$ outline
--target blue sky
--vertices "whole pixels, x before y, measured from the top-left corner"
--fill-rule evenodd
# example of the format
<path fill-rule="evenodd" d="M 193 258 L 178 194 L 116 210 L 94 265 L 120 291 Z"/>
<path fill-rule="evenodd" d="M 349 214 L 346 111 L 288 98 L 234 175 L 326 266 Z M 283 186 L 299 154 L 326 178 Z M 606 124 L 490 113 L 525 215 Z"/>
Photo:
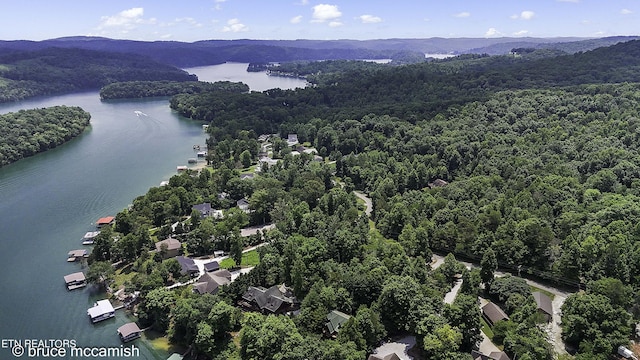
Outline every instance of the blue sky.
<path fill-rule="evenodd" d="M 347 0 L 190 0 L 141 0 L 137 1 L 117 0 L 100 1 L 88 0 L 30 0 L 26 1 L 4 1 L 0 8 L 0 40 L 40 40 L 59 37 L 80 35 L 101 36 L 120 39 L 193 41 L 211 39 L 373 39 L 394 38 L 531 36 L 536 37 L 553 37 L 564 36 L 597 37 L 620 35 L 638 35 L 640 31 L 640 0 L 397 0 L 371 0 L 367 1 Z"/>

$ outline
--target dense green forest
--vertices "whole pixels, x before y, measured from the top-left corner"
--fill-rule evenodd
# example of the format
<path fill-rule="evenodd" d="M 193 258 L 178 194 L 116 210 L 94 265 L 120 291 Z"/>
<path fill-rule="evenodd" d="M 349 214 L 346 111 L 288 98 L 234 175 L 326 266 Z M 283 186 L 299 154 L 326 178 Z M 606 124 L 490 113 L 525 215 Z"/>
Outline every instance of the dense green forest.
<path fill-rule="evenodd" d="M 172 66 L 159 63 L 143 56 L 137 55 L 76 49 L 48 48 L 43 50 L 24 52 L 12 52 L 0 56 L 0 102 L 14 101 L 38 95 L 48 95 L 90 89 L 99 89 L 103 86 L 112 82 L 142 80 L 146 81 L 159 80 L 184 81 L 195 81 L 196 77 Z"/>
<path fill-rule="evenodd" d="M 608 359 L 620 345 L 627 345 L 640 312 L 636 304 L 640 296 L 640 56 L 640 42 L 636 41 L 581 54 L 551 58 L 465 56 L 458 59 L 398 67 L 363 67 L 347 64 L 344 72 L 336 71 L 318 79 L 317 86 L 293 91 L 271 90 L 260 94 L 206 93 L 172 97 L 171 106 L 185 115 L 209 122 L 208 160 L 212 168 L 173 177 L 167 186 L 153 188 L 116 216 L 116 224 L 101 233 L 89 260 L 94 270 L 106 262 L 123 261 L 135 275 L 120 285 L 143 292 L 138 311 L 141 323 L 166 333 L 172 342 L 191 347 L 192 353 L 215 359 L 363 359 L 385 339 L 398 335 L 415 335 L 419 355 L 426 359 L 468 359 L 481 340 L 478 294 L 501 305 L 510 318 L 492 327 L 493 340 L 513 359 L 553 359 L 555 355 L 527 282 L 516 276 L 493 277 L 498 267 L 571 290 L 562 308 L 562 339 L 576 352 L 575 359 Z M 176 260 L 148 253 L 154 242 L 170 236 L 180 238 L 188 255 L 205 255 L 217 250 L 229 251 L 237 264 L 241 262 L 240 248 L 266 241 L 259 249 L 259 265 L 213 295 L 196 295 L 187 286 L 168 291 L 165 286 L 185 279 Z M 285 283 L 300 302 L 300 312 L 294 316 L 242 312 L 237 308 L 249 286 L 269 287 Z M 335 337 L 322 336 L 329 311 L 338 310 L 351 316 Z M 294 132 L 303 144 L 315 147 L 324 162 L 307 153 L 294 154 L 283 138 Z M 253 180 L 240 179 L 267 149 L 277 163 L 263 166 Z M 240 228 L 274 222 L 276 228 L 261 236 L 241 237 Z M 192 205 L 205 202 L 225 213 L 223 219 L 202 218 Z M 373 213 L 367 217 L 352 190 L 361 190 L 372 199 Z M 452 304 L 443 303 L 444 295 L 461 276 L 464 283 Z M 432 252 L 450 253 L 436 270 L 430 268 Z M 455 257 L 475 260 L 481 269 L 467 270 Z M 262 133 L 275 134 L 266 148 L 257 138 Z M 237 209 L 235 200 L 248 199 L 249 213 Z"/>
<path fill-rule="evenodd" d="M 100 97 L 105 100 L 110 99 L 143 98 L 148 97 L 171 96 L 183 93 L 186 94 L 193 94 L 205 92 L 223 91 L 237 93 L 249 92 L 249 88 L 247 84 L 226 81 L 222 81 L 213 83 L 188 81 L 189 82 L 163 81 L 129 81 L 127 82 L 119 82 L 106 85 L 100 91 Z"/>
<path fill-rule="evenodd" d="M 22 110 L 18 112 L 0 115 L 0 166 L 6 165 L 16 161 L 53 148 L 79 135 L 89 124 L 91 115 L 78 107 L 55 106 L 48 108 L 29 110 Z"/>

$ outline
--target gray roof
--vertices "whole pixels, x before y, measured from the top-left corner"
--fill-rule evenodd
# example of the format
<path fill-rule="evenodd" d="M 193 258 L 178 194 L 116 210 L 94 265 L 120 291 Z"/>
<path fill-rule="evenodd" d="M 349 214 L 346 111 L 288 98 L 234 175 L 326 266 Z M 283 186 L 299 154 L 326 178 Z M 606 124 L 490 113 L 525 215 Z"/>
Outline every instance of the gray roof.
<path fill-rule="evenodd" d="M 349 320 L 351 316 L 343 313 L 337 310 L 332 310 L 327 316 L 328 323 L 324 324 L 326 325 L 328 329 L 330 334 L 338 331 L 340 326 L 345 323 Z"/>
<path fill-rule="evenodd" d="M 225 269 L 203 274 L 199 279 L 193 286 L 193 290 L 198 293 L 202 295 L 206 293 L 215 294 L 220 286 L 227 285 L 231 282 L 231 274 L 228 270 Z"/>
<path fill-rule="evenodd" d="M 121 337 L 125 338 L 133 334 L 141 332 L 140 328 L 138 326 L 135 322 L 131 322 L 123 325 L 118 328 L 117 331 L 120 335 Z"/>
<path fill-rule="evenodd" d="M 65 283 L 70 284 L 68 283 L 79 282 L 87 281 L 83 272 L 77 272 L 75 273 L 74 273 L 64 276 Z"/>
<path fill-rule="evenodd" d="M 499 352 L 492 352 L 489 354 L 489 358 L 495 360 L 511 360 L 507 354 L 501 351 Z"/>
<path fill-rule="evenodd" d="M 192 206 L 192 209 L 195 210 L 199 211 L 201 214 L 206 216 L 210 211 L 211 213 L 212 208 L 210 203 L 204 203 L 200 204 L 197 204 Z"/>
<path fill-rule="evenodd" d="M 220 266 L 218 262 L 216 261 L 211 261 L 213 262 L 205 263 L 204 266 L 205 271 L 209 272 L 219 270 L 220 268 Z"/>
<path fill-rule="evenodd" d="M 157 251 L 161 251 L 163 243 L 164 245 L 165 243 L 167 247 L 167 251 L 176 250 L 180 249 L 182 246 L 181 242 L 174 238 L 171 238 L 171 237 L 164 240 L 156 242 L 155 245 Z"/>
<path fill-rule="evenodd" d="M 193 259 L 182 256 L 177 256 L 176 259 L 180 265 L 182 270 L 180 271 L 184 274 L 188 273 L 199 272 L 199 270 Z"/>
<path fill-rule="evenodd" d="M 78 250 L 73 250 L 69 251 L 68 256 L 71 257 L 83 257 L 88 255 L 88 253 L 86 249 L 76 249 Z"/>
<path fill-rule="evenodd" d="M 553 307 L 551 298 L 542 292 L 537 291 L 532 293 L 535 300 L 538 309 L 549 315 L 553 315 Z"/>
<path fill-rule="evenodd" d="M 275 285 L 267 289 L 260 287 L 254 287 L 250 286 L 247 291 L 243 296 L 243 299 L 249 302 L 255 302 L 261 310 L 265 309 L 270 312 L 276 313 L 283 303 L 293 304 L 294 300 L 293 296 L 285 290 L 284 292 L 279 285 Z"/>
<path fill-rule="evenodd" d="M 492 325 L 501 320 L 507 320 L 510 318 L 506 314 L 500 307 L 493 303 L 491 301 L 482 307 L 482 313 L 491 321 Z"/>
<path fill-rule="evenodd" d="M 379 355 L 373 354 L 371 354 L 368 358 L 368 360 L 401 360 L 399 356 L 395 353 L 390 353 L 392 354 L 387 354 L 387 355 L 383 357 Z"/>

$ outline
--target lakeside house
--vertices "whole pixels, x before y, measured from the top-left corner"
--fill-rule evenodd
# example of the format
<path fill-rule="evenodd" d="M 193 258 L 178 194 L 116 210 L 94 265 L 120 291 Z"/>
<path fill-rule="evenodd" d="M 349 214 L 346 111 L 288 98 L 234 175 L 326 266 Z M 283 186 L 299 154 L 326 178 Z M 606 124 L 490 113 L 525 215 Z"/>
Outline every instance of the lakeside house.
<path fill-rule="evenodd" d="M 227 285 L 231 283 L 231 273 L 225 269 L 207 272 L 199 278 L 197 282 L 193 284 L 193 292 L 197 293 L 201 295 L 208 294 L 216 294 L 221 286 Z"/>
<path fill-rule="evenodd" d="M 553 314 L 553 306 L 551 298 L 545 294 L 539 291 L 536 291 L 532 293 L 535 300 L 538 312 L 544 316 L 546 322 L 550 322 L 552 318 Z"/>
<path fill-rule="evenodd" d="M 185 275 L 188 274 L 193 277 L 197 276 L 199 273 L 199 269 L 197 265 L 195 263 L 193 259 L 182 256 L 177 256 L 176 259 L 180 265 L 181 267 L 181 274 Z"/>
<path fill-rule="evenodd" d="M 77 250 L 72 250 L 68 252 L 68 257 L 67 261 L 70 262 L 74 262 L 81 259 L 89 257 L 88 256 L 88 251 L 84 249 L 75 249 Z"/>
<path fill-rule="evenodd" d="M 297 306 L 297 302 L 290 288 L 283 285 L 275 285 L 269 288 L 249 286 L 247 291 L 242 297 L 241 305 L 247 309 L 260 311 L 264 313 L 281 314 L 293 310 Z"/>
<path fill-rule="evenodd" d="M 492 328 L 498 321 L 504 320 L 508 320 L 509 318 L 503 310 L 499 306 L 492 302 L 489 302 L 481 308 L 483 317 Z"/>
<path fill-rule="evenodd" d="M 83 272 L 77 272 L 64 276 L 65 283 L 69 291 L 70 290 L 74 290 L 86 286 L 87 284 L 86 278 Z"/>
<path fill-rule="evenodd" d="M 328 336 L 335 336 L 338 332 L 340 327 L 349 320 L 351 316 L 337 310 L 332 310 L 326 317 L 328 321 L 325 324 Z"/>
<path fill-rule="evenodd" d="M 163 258 L 166 259 L 171 258 L 179 255 L 182 249 L 182 245 L 181 242 L 174 238 L 170 237 L 164 240 L 156 242 L 155 245 L 156 251 L 162 254 L 164 251 Z"/>
<path fill-rule="evenodd" d="M 100 228 L 107 225 L 112 225 L 115 221 L 115 217 L 113 216 L 106 216 L 108 217 L 103 217 L 98 219 L 96 222 L 96 226 L 99 228 Z"/>
<path fill-rule="evenodd" d="M 94 306 L 88 309 L 87 313 L 90 318 L 91 322 L 94 323 L 108 319 L 115 316 L 115 310 L 109 300 L 105 299 L 106 300 L 100 300 L 95 303 Z"/>
<path fill-rule="evenodd" d="M 135 322 L 130 322 L 118 327 L 117 331 L 120 337 L 123 342 L 127 342 L 136 339 L 140 337 L 142 332 L 141 330 Z"/>

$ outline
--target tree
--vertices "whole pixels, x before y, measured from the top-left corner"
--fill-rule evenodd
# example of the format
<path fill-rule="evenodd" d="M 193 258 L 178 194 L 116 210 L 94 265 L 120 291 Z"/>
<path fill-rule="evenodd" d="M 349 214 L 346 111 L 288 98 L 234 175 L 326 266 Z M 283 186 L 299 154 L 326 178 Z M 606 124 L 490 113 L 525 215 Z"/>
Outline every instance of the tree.
<path fill-rule="evenodd" d="M 88 282 L 92 283 L 97 284 L 105 288 L 114 280 L 115 275 L 115 271 L 112 265 L 109 261 L 99 261 L 91 264 L 87 273 L 86 277 Z"/>
<path fill-rule="evenodd" d="M 143 297 L 143 301 L 139 307 L 139 317 L 142 323 L 152 326 L 155 330 L 162 332 L 167 330 L 169 326 L 169 316 L 171 309 L 175 303 L 175 296 L 173 292 L 163 287 L 159 287 L 150 291 Z"/>
<path fill-rule="evenodd" d="M 498 266 L 497 258 L 495 253 L 492 248 L 488 248 L 484 253 L 480 264 L 481 266 L 480 276 L 486 287 L 490 287 L 492 282 L 494 278 L 494 271 L 497 270 Z"/>
<path fill-rule="evenodd" d="M 478 305 L 477 295 L 468 295 L 463 293 L 459 293 L 452 304 L 445 308 L 445 315 L 450 325 L 458 329 L 462 336 L 460 347 L 461 351 L 469 352 L 473 349 L 482 341 L 480 316 L 480 309 Z"/>
<path fill-rule="evenodd" d="M 437 327 L 434 332 L 425 336 L 423 343 L 423 347 L 427 356 L 427 358 L 437 360 L 448 360 L 453 358 L 458 351 L 459 348 L 462 341 L 462 335 L 458 329 L 452 327 L 448 324 L 444 324 L 444 325 Z"/>
<path fill-rule="evenodd" d="M 630 314 L 621 307 L 613 305 L 607 297 L 598 294 L 578 293 L 569 296 L 562 307 L 563 318 L 562 323 L 562 336 L 565 341 L 577 347 L 581 353 L 591 352 L 607 358 L 618 346 L 627 344 L 631 333 Z"/>
<path fill-rule="evenodd" d="M 243 250 L 243 238 L 240 236 L 236 235 L 232 236 L 229 257 L 234 260 L 238 267 L 239 266 L 240 266 L 242 260 Z"/>
<path fill-rule="evenodd" d="M 244 150 L 240 155 L 240 161 L 243 167 L 243 168 L 247 168 L 251 166 L 252 162 L 252 156 L 249 150 Z"/>

